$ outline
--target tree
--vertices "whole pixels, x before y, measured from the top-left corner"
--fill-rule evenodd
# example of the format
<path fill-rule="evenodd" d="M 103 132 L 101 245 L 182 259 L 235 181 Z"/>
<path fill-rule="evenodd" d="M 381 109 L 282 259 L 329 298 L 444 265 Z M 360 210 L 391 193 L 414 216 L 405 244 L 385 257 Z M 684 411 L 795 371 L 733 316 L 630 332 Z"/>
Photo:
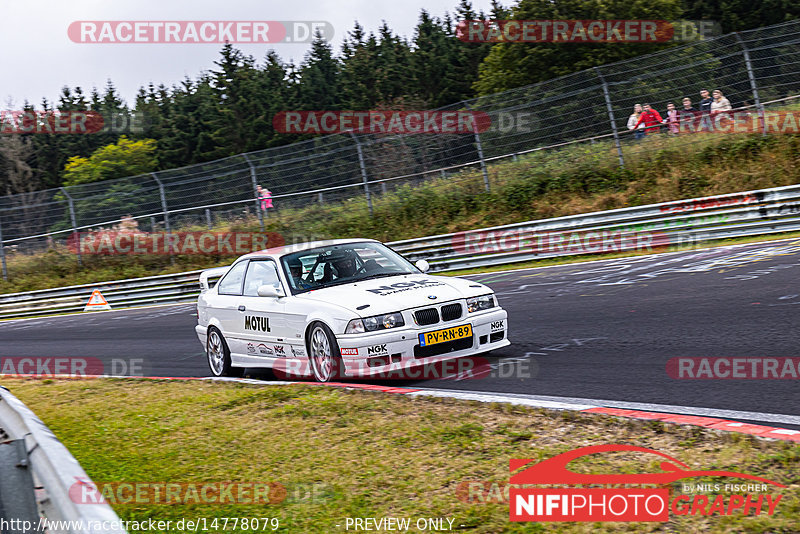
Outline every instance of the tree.
<path fill-rule="evenodd" d="M 721 24 L 722 33 L 727 33 L 757 28 L 800 18 L 800 5 L 794 0 L 683 0 L 684 19 L 697 20 L 701 19 L 717 21 Z"/>
<path fill-rule="evenodd" d="M 594 44 L 520 43 L 498 43 L 492 47 L 488 55 L 480 66 L 478 80 L 473 86 L 480 95 L 486 95 L 534 83 L 613 62 L 657 51 L 673 45 L 669 43 L 608 43 Z M 605 2 L 587 2 L 583 0 L 521 0 L 512 11 L 512 18 L 516 20 L 559 19 L 582 20 L 596 19 L 605 20 L 625 20 L 630 19 L 653 20 L 674 20 L 680 18 L 682 11 L 679 0 L 652 0 L 648 2 L 629 2 L 622 0 L 612 0 Z"/>
<path fill-rule="evenodd" d="M 449 24 L 436 17 L 432 17 L 427 11 L 422 9 L 413 40 L 414 48 L 411 55 L 411 70 L 414 74 L 416 82 L 414 88 L 419 96 L 432 107 L 440 107 L 461 100 L 462 92 L 453 85 L 456 69 L 460 61 L 458 50 L 460 42 L 455 39 Z"/>
<path fill-rule="evenodd" d="M 128 177 L 151 172 L 157 169 L 156 146 L 156 141 L 151 139 L 135 141 L 130 140 L 125 136 L 121 136 L 118 142 L 101 148 L 96 151 L 88 158 L 76 156 L 70 158 L 64 169 L 64 186 L 70 186 L 89 183 L 116 178 Z"/>
<path fill-rule="evenodd" d="M 40 188 L 40 182 L 36 171 L 31 165 L 35 151 L 33 140 L 28 136 L 14 134 L 0 136 L 0 168 L 4 169 L 3 195 L 12 195 L 32 192 Z"/>
<path fill-rule="evenodd" d="M 372 34 L 365 38 L 363 28 L 356 22 L 355 27 L 345 39 L 342 47 L 341 68 L 342 106 L 349 109 L 365 110 L 374 108 L 382 99 L 378 85 L 380 59 L 377 38 Z"/>
<path fill-rule="evenodd" d="M 298 108 L 302 110 L 341 110 L 341 98 L 340 63 L 333 55 L 332 46 L 324 39 L 322 32 L 318 30 L 311 45 L 311 50 L 301 65 L 299 70 L 298 99 Z"/>

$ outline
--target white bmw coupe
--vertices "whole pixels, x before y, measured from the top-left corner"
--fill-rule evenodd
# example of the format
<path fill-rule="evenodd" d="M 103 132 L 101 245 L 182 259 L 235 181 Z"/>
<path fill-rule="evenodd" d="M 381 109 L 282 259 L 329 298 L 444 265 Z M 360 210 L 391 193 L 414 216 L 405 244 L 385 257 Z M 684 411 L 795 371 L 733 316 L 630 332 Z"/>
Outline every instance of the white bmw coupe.
<path fill-rule="evenodd" d="M 216 376 L 238 376 L 246 368 L 274 368 L 298 376 L 311 376 L 321 382 L 350 377 L 393 376 L 391 372 L 478 354 L 509 345 L 507 333 L 507 314 L 498 304 L 492 290 L 477 282 L 460 278 L 427 275 L 428 263 L 422 259 L 414 265 L 380 242 L 366 239 L 347 239 L 302 244 L 265 250 L 244 255 L 229 267 L 206 270 L 200 276 L 201 294 L 198 299 L 197 336 L 205 348 L 211 372 Z M 209 278 L 220 275 L 219 281 L 210 288 Z"/>

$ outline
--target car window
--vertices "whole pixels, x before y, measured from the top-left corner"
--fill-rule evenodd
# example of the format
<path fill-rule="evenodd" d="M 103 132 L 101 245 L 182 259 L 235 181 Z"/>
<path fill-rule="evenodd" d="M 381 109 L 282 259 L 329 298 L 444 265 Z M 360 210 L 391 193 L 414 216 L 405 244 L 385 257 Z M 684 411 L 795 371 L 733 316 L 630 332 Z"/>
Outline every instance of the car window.
<path fill-rule="evenodd" d="M 231 268 L 222 280 L 218 284 L 218 294 L 225 295 L 242 295 L 242 284 L 248 261 L 241 261 Z"/>
<path fill-rule="evenodd" d="M 281 257 L 281 261 L 293 294 L 339 284 L 348 283 L 371 278 L 409 274 L 419 274 L 419 270 L 395 252 L 379 243 L 371 242 L 359 242 L 334 245 L 305 250 Z"/>
<path fill-rule="evenodd" d="M 281 287 L 275 262 L 270 261 L 251 261 L 249 265 L 245 279 L 245 283 L 244 296 L 258 296 L 257 291 L 260 286 L 265 285 L 276 287 Z"/>

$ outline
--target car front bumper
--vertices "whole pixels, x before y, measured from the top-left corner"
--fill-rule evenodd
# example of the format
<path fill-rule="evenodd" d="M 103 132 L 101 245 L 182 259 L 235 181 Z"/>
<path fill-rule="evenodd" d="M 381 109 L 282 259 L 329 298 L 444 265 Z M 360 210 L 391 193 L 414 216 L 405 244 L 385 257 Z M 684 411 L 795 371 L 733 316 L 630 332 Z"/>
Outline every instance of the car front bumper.
<path fill-rule="evenodd" d="M 475 362 L 466 361 L 447 366 L 440 363 L 476 355 L 509 345 L 507 315 L 506 311 L 498 307 L 455 320 L 424 327 L 415 325 L 365 334 L 341 334 L 336 336 L 341 352 L 346 377 L 362 377 L 396 379 L 440 378 L 442 374 L 459 375 L 470 371 Z M 470 324 L 472 328 L 472 337 L 425 346 L 420 346 L 419 334 L 465 325 Z"/>

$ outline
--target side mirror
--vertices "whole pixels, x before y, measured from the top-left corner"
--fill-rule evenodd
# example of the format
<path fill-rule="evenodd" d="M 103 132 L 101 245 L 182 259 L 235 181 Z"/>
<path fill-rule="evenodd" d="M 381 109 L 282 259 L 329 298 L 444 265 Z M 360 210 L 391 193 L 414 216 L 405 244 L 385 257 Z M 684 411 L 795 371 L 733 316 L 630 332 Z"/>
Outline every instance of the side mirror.
<path fill-rule="evenodd" d="M 258 287 L 257 291 L 258 297 L 266 297 L 279 298 L 284 296 L 283 291 L 279 288 L 269 285 L 263 285 Z"/>
<path fill-rule="evenodd" d="M 415 265 L 420 271 L 424 273 L 428 271 L 430 269 L 430 265 L 426 260 L 422 259 L 416 262 Z"/>

